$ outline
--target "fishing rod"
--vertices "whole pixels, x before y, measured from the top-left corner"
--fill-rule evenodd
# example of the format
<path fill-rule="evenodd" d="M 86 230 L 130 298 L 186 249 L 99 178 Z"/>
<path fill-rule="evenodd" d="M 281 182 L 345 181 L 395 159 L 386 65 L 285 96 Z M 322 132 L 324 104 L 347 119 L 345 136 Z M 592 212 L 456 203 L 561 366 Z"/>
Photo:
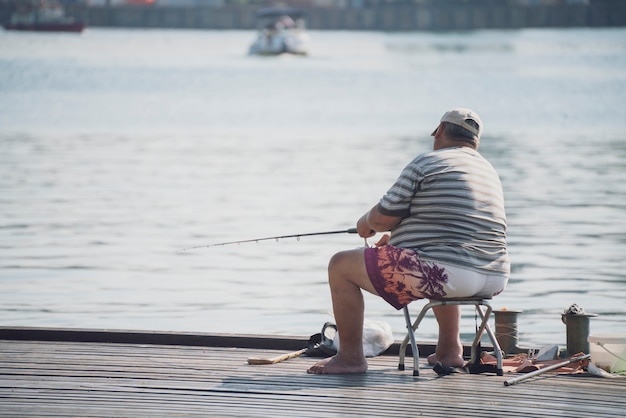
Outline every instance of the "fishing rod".
<path fill-rule="evenodd" d="M 224 242 L 212 244 L 196 246 L 192 247 L 184 248 L 177 251 L 178 252 L 183 252 L 196 249 L 202 248 L 206 248 L 236 244 L 265 241 L 268 240 L 275 240 L 277 241 L 281 239 L 294 238 L 300 239 L 300 237 L 321 235 L 340 234 L 347 233 L 352 234 L 357 233 L 357 228 L 351 228 L 346 230 L 340 230 L 298 234 L 268 237 L 244 240 Z"/>

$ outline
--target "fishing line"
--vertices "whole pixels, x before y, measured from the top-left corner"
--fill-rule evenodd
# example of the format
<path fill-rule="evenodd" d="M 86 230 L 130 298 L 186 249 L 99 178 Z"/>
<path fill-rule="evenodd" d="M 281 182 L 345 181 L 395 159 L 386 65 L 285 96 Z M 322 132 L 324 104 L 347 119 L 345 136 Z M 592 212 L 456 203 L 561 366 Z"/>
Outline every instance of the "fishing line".
<path fill-rule="evenodd" d="M 513 339 L 517 339 L 518 333 L 518 326 L 517 322 L 515 322 L 511 324 L 497 324 L 498 330 L 498 334 L 503 336 L 504 337 L 508 337 Z"/>
<path fill-rule="evenodd" d="M 236 244 L 265 241 L 270 240 L 277 240 L 291 238 L 297 238 L 298 240 L 302 237 L 311 236 L 321 235 L 340 234 L 348 233 L 352 234 L 357 232 L 356 228 L 349 228 L 351 229 L 344 230 L 326 231 L 322 232 L 304 233 L 298 234 L 268 237 L 251 239 L 235 241 L 224 242 L 197 246 L 185 248 L 175 251 L 178 253 L 185 252 L 185 251 L 203 248 L 209 248 L 218 246 L 222 246 Z"/>

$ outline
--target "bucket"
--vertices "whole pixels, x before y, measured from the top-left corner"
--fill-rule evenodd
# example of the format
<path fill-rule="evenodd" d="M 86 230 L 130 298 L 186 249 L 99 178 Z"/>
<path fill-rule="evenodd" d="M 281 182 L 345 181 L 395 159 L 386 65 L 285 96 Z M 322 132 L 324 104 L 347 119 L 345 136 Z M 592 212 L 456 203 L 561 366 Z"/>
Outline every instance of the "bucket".
<path fill-rule="evenodd" d="M 588 337 L 591 359 L 594 365 L 611 373 L 626 371 L 626 334 L 595 334 Z"/>

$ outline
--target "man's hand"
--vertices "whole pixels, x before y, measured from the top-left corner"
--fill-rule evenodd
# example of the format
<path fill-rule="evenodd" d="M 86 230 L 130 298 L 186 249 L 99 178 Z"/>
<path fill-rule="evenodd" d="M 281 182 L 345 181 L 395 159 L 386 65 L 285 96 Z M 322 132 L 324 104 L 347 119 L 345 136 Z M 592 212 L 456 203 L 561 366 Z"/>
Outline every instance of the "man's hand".
<path fill-rule="evenodd" d="M 366 221 L 364 216 L 358 220 L 357 225 L 357 232 L 361 238 L 368 238 L 374 236 L 376 233 L 369 225 Z"/>
<path fill-rule="evenodd" d="M 389 239 L 390 239 L 390 235 L 388 234 L 384 234 L 374 245 L 377 247 L 381 247 L 387 245 L 388 245 Z"/>

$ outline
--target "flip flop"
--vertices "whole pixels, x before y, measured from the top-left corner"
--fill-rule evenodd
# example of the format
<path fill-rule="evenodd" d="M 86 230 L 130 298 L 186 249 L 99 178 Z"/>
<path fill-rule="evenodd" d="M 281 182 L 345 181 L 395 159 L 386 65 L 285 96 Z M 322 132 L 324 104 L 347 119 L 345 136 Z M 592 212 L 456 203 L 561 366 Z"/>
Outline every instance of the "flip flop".
<path fill-rule="evenodd" d="M 462 373 L 466 374 L 470 373 L 470 369 L 469 371 L 467 367 L 453 367 L 447 366 L 440 362 L 438 362 L 433 366 L 433 370 L 440 376 L 448 375 L 456 373 Z"/>
<path fill-rule="evenodd" d="M 451 367 L 443 365 L 441 362 L 437 362 L 433 367 L 433 369 L 437 374 L 441 376 L 448 375 L 456 373 L 475 374 L 490 373 L 494 373 L 498 374 L 498 370 L 496 365 L 488 364 L 472 364 L 466 365 L 462 367 Z"/>
<path fill-rule="evenodd" d="M 337 351 L 333 343 L 333 339 L 337 331 L 337 327 L 334 323 L 326 322 L 322 328 L 322 332 L 312 335 L 308 341 L 307 348 L 305 355 L 313 357 L 330 357 L 336 355 Z"/>

